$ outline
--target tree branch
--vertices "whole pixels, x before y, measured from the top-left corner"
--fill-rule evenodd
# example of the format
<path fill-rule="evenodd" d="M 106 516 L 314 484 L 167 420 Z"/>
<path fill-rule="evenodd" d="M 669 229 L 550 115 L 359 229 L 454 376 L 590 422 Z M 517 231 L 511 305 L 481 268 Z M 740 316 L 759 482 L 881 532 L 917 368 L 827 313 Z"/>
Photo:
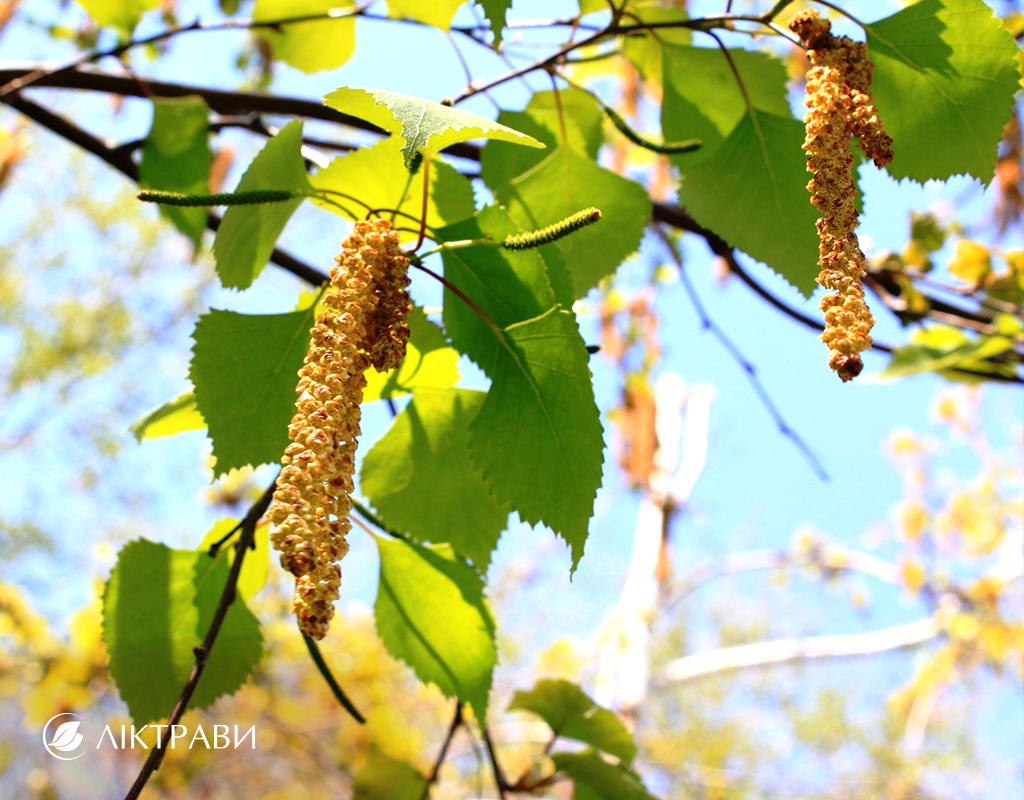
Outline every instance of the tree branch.
<path fill-rule="evenodd" d="M 722 648 L 673 660 L 664 669 L 664 681 L 672 683 L 681 683 L 703 676 L 727 671 L 813 659 L 864 656 L 922 644 L 937 637 L 941 631 L 934 619 L 929 617 L 914 622 L 864 634 L 794 638 Z"/>
<path fill-rule="evenodd" d="M 445 739 L 437 756 L 431 773 L 427 780 L 426 784 L 420 797 L 420 800 L 427 800 L 431 786 L 437 783 L 439 778 L 440 770 L 445 760 L 452 741 L 456 732 L 463 725 L 462 703 L 457 700 L 455 706 L 455 711 Z"/>
<path fill-rule="evenodd" d="M 276 478 L 263 495 L 250 509 L 241 523 L 240 534 L 235 546 L 235 556 L 219 602 L 208 630 L 200 647 L 195 648 L 195 663 L 184 687 L 168 719 L 168 725 L 172 726 L 179 723 L 197 686 L 227 613 L 236 598 L 236 587 L 247 550 L 252 546 L 258 521 L 269 507 L 276 483 Z M 136 800 L 152 775 L 161 765 L 167 746 L 168 739 L 164 739 L 159 746 L 151 750 L 136 780 L 124 800 Z"/>

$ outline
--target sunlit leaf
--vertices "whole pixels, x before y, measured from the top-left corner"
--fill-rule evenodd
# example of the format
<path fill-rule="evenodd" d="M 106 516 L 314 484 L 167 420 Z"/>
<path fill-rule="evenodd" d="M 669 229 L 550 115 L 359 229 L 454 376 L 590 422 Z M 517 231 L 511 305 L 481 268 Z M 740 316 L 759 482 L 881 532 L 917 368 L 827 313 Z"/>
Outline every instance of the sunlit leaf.
<path fill-rule="evenodd" d="M 610 711 L 599 706 L 575 684 L 565 680 L 539 680 L 530 692 L 517 691 L 508 709 L 530 711 L 543 718 L 555 735 L 573 739 L 592 745 L 628 763 L 636 756 L 636 748 L 630 734 L 622 722 Z"/>
<path fill-rule="evenodd" d="M 388 7 L 391 14 L 400 17 L 407 17 L 423 23 L 448 31 L 456 12 L 466 0 L 431 0 L 427 3 L 420 0 L 388 0 Z"/>
<path fill-rule="evenodd" d="M 209 192 L 209 175 L 212 158 L 208 144 L 209 107 L 201 97 L 191 96 L 176 98 L 153 98 L 153 120 L 142 149 L 139 167 L 139 184 L 141 188 L 178 192 L 182 194 L 205 194 Z M 206 226 L 207 209 L 202 207 L 188 208 L 160 206 L 160 213 L 168 219 L 198 246 Z"/>
<path fill-rule="evenodd" d="M 513 180 L 504 193 L 498 187 L 497 196 L 508 208 L 513 219 L 526 230 L 536 230 L 555 223 L 581 210 L 592 206 L 601 209 L 603 216 L 601 221 L 554 243 L 569 270 L 576 298 L 582 297 L 603 278 L 612 273 L 625 258 L 636 251 L 651 214 L 651 201 L 643 187 L 604 168 L 569 148 L 561 146 L 529 171 Z"/>
<path fill-rule="evenodd" d="M 353 800 L 426 800 L 430 795 L 424 793 L 428 786 L 427 781 L 410 763 L 391 758 L 380 752 L 374 752 L 366 764 L 355 776 L 353 783 Z"/>
<path fill-rule="evenodd" d="M 103 639 L 110 658 L 110 673 L 136 724 L 145 724 L 168 717 L 195 663 L 194 648 L 200 646 L 212 620 L 230 570 L 225 553 L 215 558 L 193 550 L 173 550 L 163 545 L 139 539 L 123 546 L 103 596 Z M 259 623 L 240 598 L 229 608 L 189 707 L 206 708 L 222 695 L 232 693 L 241 687 L 262 656 L 262 638 Z"/>
<path fill-rule="evenodd" d="M 403 162 L 400 137 L 392 136 L 370 147 L 361 148 L 348 155 L 333 159 L 328 166 L 309 178 L 313 188 L 327 193 L 327 199 L 313 199 L 313 203 L 352 220 L 363 220 L 372 211 L 387 219 L 395 212 L 395 226 L 406 229 L 397 232 L 402 241 L 416 240 L 421 213 L 424 169 L 420 169 L 411 177 Z M 429 169 L 431 189 L 427 210 L 427 224 L 432 228 L 454 223 L 473 215 L 475 208 L 472 184 L 452 167 L 435 158 Z"/>
<path fill-rule="evenodd" d="M 223 285 L 229 288 L 243 289 L 248 288 L 265 266 L 278 238 L 291 216 L 301 203 L 301 197 L 283 202 L 252 205 L 233 205 L 226 210 L 213 246 L 218 274 Z M 289 123 L 270 139 L 250 165 L 237 186 L 236 192 L 270 189 L 289 190 L 299 194 L 308 192 L 310 188 L 301 154 L 302 121 L 296 120 Z"/>
<path fill-rule="evenodd" d="M 429 149 L 431 153 L 436 153 L 453 144 L 477 138 L 500 139 L 534 147 L 544 147 L 536 139 L 507 127 L 467 112 L 430 101 L 382 90 L 347 87 L 342 87 L 322 99 L 327 106 L 370 122 L 402 138 L 405 143 L 401 149 L 406 167 L 410 167 L 416 154 Z"/>
<path fill-rule="evenodd" d="M 804 137 L 803 125 L 793 119 L 760 112 L 746 114 L 721 145 L 686 169 L 679 192 L 680 202 L 698 223 L 713 230 L 730 244 L 771 267 L 807 296 L 813 292 L 819 272 L 818 263 L 817 210 L 811 204 L 807 188 L 806 158 L 801 148 Z"/>
<path fill-rule="evenodd" d="M 470 459 L 468 431 L 486 396 L 482 392 L 452 389 L 421 389 L 396 419 L 389 430 L 365 456 L 360 476 L 362 489 L 380 517 L 390 528 L 405 532 L 420 542 L 447 543 L 485 573 L 509 514 L 509 509 L 492 498 L 490 488 Z"/>
<path fill-rule="evenodd" d="M 579 753 L 555 752 L 551 756 L 556 769 L 569 777 L 574 783 L 573 800 L 655 800 L 646 790 L 639 776 L 624 766 L 611 764 L 603 760 L 594 749 Z"/>
<path fill-rule="evenodd" d="M 265 524 L 256 528 L 254 538 L 255 548 L 248 551 L 244 560 L 240 574 L 236 585 L 243 599 L 247 601 L 264 587 L 267 579 L 269 562 L 269 525 Z M 218 521 L 204 536 L 197 549 L 201 552 L 208 552 L 211 545 L 220 541 L 237 526 L 239 520 L 228 517 Z M 235 552 L 233 545 L 234 539 L 229 539 L 227 544 L 223 545 L 221 549 L 225 553 L 229 567 L 234 562 Z"/>
<path fill-rule="evenodd" d="M 277 29 L 266 27 L 257 29 L 258 35 L 271 45 L 274 58 L 307 73 L 338 68 L 348 61 L 356 50 L 356 24 L 354 16 L 335 19 L 315 20 L 284 25 Z M 354 8 L 353 0 L 256 0 L 251 16 L 254 21 L 265 22 L 337 11 L 344 12 Z"/>
<path fill-rule="evenodd" d="M 407 663 L 422 681 L 435 684 L 446 695 L 470 704 L 478 720 L 485 720 L 492 674 L 497 658 L 494 622 L 483 593 L 483 582 L 471 566 L 455 557 L 448 545 L 425 547 L 404 541 L 377 538 L 380 557 L 380 577 L 375 609 L 377 630 L 389 654 Z"/>
<path fill-rule="evenodd" d="M 191 430 L 204 429 L 207 425 L 196 407 L 194 393 L 190 390 L 180 394 L 163 404 L 151 410 L 134 422 L 129 429 L 140 443 L 143 439 L 164 437 Z"/>
<path fill-rule="evenodd" d="M 982 0 L 922 0 L 866 27 L 869 54 L 874 64 L 872 91 L 885 130 L 894 138 L 894 159 L 887 169 L 896 179 L 907 177 L 922 182 L 968 172 L 987 184 L 993 178 L 993 166 L 1004 125 L 1010 117 L 1019 77 L 1014 58 L 1019 53 L 1011 36 Z"/>
<path fill-rule="evenodd" d="M 189 376 L 195 388 L 196 406 L 206 421 L 216 460 L 215 475 L 221 475 L 234 468 L 278 461 L 288 443 L 287 427 L 295 411 L 295 388 L 310 338 L 310 330 L 314 322 L 314 307 L 301 311 L 270 315 L 249 315 L 214 309 L 200 318 L 193 334 L 194 344 Z"/>
<path fill-rule="evenodd" d="M 99 27 L 109 26 L 114 27 L 125 33 L 131 33 L 144 13 L 160 6 L 160 0 L 76 0 Z"/>

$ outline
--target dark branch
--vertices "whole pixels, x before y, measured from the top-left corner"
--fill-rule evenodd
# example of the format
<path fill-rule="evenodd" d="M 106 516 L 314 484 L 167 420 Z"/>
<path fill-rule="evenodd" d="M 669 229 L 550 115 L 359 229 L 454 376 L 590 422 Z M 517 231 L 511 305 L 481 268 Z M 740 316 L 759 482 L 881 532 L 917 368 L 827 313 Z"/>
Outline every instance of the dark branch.
<path fill-rule="evenodd" d="M 441 768 L 447 756 L 452 741 L 456 732 L 463 725 L 462 702 L 456 701 L 454 715 L 431 772 L 419 800 L 426 800 L 429 796 L 430 788 L 438 781 Z"/>
<path fill-rule="evenodd" d="M 487 753 L 492 766 L 496 786 L 500 800 L 505 800 L 506 794 L 512 787 L 508 782 L 498 761 L 491 736 L 488 729 L 485 724 L 481 722 L 481 729 Z"/>
<path fill-rule="evenodd" d="M 237 595 L 236 587 L 246 553 L 253 543 L 257 523 L 270 505 L 276 483 L 276 478 L 263 495 L 250 509 L 242 521 L 239 538 L 235 545 L 235 556 L 217 608 L 201 646 L 195 649 L 195 662 L 187 681 L 168 719 L 168 725 L 172 726 L 179 723 L 197 686 L 225 618 Z M 167 746 L 168 739 L 163 739 L 160 745 L 151 751 L 136 780 L 126 796 L 126 800 L 136 800 L 152 775 L 161 765 Z"/>
<path fill-rule="evenodd" d="M 820 479 L 827 482 L 830 478 L 822 463 L 799 434 L 786 421 L 758 377 L 755 366 L 745 357 L 733 342 L 711 318 L 704 306 L 692 283 L 674 243 L 661 226 L 655 226 L 666 247 L 679 269 L 680 278 L 684 288 L 704 328 L 712 333 L 742 369 L 762 404 L 772 418 L 778 430 L 784 437 L 789 438 L 801 453 Z"/>

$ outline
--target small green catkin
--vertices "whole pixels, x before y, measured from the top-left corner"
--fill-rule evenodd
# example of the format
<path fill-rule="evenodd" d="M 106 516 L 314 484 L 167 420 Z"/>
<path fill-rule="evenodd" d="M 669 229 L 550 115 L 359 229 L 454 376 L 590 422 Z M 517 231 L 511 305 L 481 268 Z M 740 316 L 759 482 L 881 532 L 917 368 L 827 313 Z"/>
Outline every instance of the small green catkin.
<path fill-rule="evenodd" d="M 590 207 L 574 214 L 559 222 L 536 231 L 507 236 L 502 242 L 502 247 L 511 250 L 521 250 L 539 247 L 562 238 L 601 219 L 602 213 L 598 208 Z"/>
<path fill-rule="evenodd" d="M 139 192 L 137 196 L 139 200 L 165 205 L 189 207 L 202 206 L 218 206 L 245 205 L 282 202 L 296 198 L 296 194 L 286 190 L 260 190 L 232 193 L 222 193 L 206 195 L 190 195 L 167 191 L 151 190 L 144 190 Z"/>
<path fill-rule="evenodd" d="M 645 149 L 661 154 L 680 154 L 694 151 L 700 148 L 703 144 L 702 140 L 697 139 L 680 142 L 673 142 L 660 144 L 646 139 L 633 130 L 620 115 L 608 106 L 602 106 L 605 114 L 612 123 L 628 140 Z"/>

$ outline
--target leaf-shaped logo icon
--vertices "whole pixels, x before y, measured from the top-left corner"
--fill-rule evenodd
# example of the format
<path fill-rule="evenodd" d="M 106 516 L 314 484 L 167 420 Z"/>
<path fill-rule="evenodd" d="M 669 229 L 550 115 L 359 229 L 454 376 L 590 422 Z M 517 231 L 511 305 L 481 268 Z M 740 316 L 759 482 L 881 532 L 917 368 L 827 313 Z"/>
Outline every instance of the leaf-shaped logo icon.
<path fill-rule="evenodd" d="M 51 741 L 49 746 L 62 751 L 68 751 L 76 749 L 81 743 L 83 738 L 82 734 L 77 732 L 81 722 L 76 720 L 63 723 L 57 728 Z"/>

